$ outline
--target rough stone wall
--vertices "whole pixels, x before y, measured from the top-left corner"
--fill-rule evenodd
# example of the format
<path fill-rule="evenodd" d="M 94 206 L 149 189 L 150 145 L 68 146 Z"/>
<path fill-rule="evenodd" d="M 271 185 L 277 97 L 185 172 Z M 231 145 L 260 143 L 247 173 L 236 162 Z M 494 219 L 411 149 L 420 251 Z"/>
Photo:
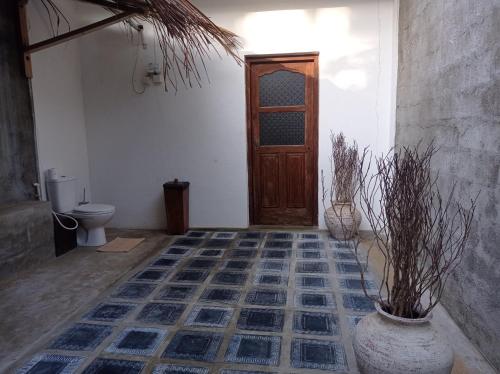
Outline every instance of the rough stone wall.
<path fill-rule="evenodd" d="M 29 84 L 23 72 L 18 26 L 17 1 L 2 1 L 0 16 L 0 205 L 13 202 L 34 199 L 34 189 L 32 184 L 37 181 L 37 170 L 34 126 Z"/>
<path fill-rule="evenodd" d="M 54 237 L 52 214 L 51 206 L 49 202 L 34 201 L 26 201 L 10 205 L 5 205 L 0 208 L 0 281 L 21 271 L 34 268 L 51 259 L 55 258 Z"/>
<path fill-rule="evenodd" d="M 500 172 L 500 1 L 496 0 L 401 0 L 399 26 L 399 65 L 398 72 L 396 144 L 414 144 L 422 138 L 426 143 L 433 140 L 440 149 L 433 162 L 433 169 L 439 173 L 442 192 L 450 191 L 453 181 L 457 182 L 456 199 L 466 202 L 481 190 L 469 249 L 460 266 L 450 278 L 443 301 L 445 307 L 466 333 L 498 370 L 500 367 Z"/>

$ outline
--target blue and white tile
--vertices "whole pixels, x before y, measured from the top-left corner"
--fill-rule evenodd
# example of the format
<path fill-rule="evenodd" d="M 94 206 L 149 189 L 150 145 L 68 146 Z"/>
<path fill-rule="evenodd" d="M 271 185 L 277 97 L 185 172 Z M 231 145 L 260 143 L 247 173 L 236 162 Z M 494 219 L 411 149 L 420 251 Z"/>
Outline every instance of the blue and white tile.
<path fill-rule="evenodd" d="M 205 289 L 199 299 L 200 302 L 208 303 L 223 304 L 236 304 L 239 302 L 241 295 L 241 291 L 235 289 L 215 287 Z"/>
<path fill-rule="evenodd" d="M 171 246 L 163 250 L 162 255 L 165 256 L 169 256 L 177 258 L 186 257 L 190 256 L 195 250 L 195 248 L 189 247 Z"/>
<path fill-rule="evenodd" d="M 218 351 L 222 342 L 223 334 L 200 331 L 191 331 L 183 330 L 177 332 L 163 353 L 161 357 L 183 360 L 190 360 L 211 362 L 215 360 Z"/>
<path fill-rule="evenodd" d="M 324 276 L 304 274 L 295 274 L 295 284 L 297 288 L 310 289 L 323 289 L 323 290 L 331 288 L 331 283 L 328 277 Z"/>
<path fill-rule="evenodd" d="M 158 257 L 150 263 L 149 267 L 154 268 L 168 268 L 173 267 L 178 265 L 180 260 L 178 258 L 166 257 Z"/>
<path fill-rule="evenodd" d="M 244 364 L 277 366 L 279 363 L 281 348 L 281 338 L 277 336 L 251 335 L 243 334 L 236 334 L 231 339 L 225 355 L 225 361 Z"/>
<path fill-rule="evenodd" d="M 156 351 L 161 343 L 167 335 L 167 330 L 163 329 L 138 327 L 129 327 L 122 331 L 113 341 L 109 347 L 107 347 L 105 351 L 109 353 L 139 356 L 152 356 Z"/>
<path fill-rule="evenodd" d="M 108 302 L 99 304 L 82 317 L 83 320 L 94 321 L 111 322 L 115 323 L 123 320 L 136 308 L 138 304 L 126 303 L 118 303 Z"/>
<path fill-rule="evenodd" d="M 215 232 L 212 234 L 212 238 L 214 239 L 218 239 L 233 240 L 231 239 L 237 238 L 236 237 L 238 233 L 236 232 L 226 231 L 222 231 L 224 232 Z"/>
<path fill-rule="evenodd" d="M 209 306 L 205 306 L 195 305 L 191 311 L 186 319 L 185 324 L 186 326 L 205 327 L 209 327 L 222 328 L 227 327 L 233 315 L 234 311 L 232 308 L 222 307 Z"/>
<path fill-rule="evenodd" d="M 168 269 L 161 269 L 147 268 L 135 274 L 129 281 L 136 282 L 160 282 L 164 280 L 171 274 L 172 270 Z"/>
<path fill-rule="evenodd" d="M 93 351 L 112 333 L 113 329 L 111 326 L 85 323 L 77 323 L 65 331 L 50 345 L 50 349 L 74 351 Z"/>
<path fill-rule="evenodd" d="M 212 233 L 208 231 L 194 230 L 189 230 L 185 235 L 185 237 L 192 238 L 196 238 L 201 239 L 206 238 L 212 235 Z"/>
<path fill-rule="evenodd" d="M 283 309 L 274 309 L 242 308 L 237 323 L 237 328 L 243 330 L 275 332 L 279 333 L 283 331 L 285 312 Z"/>
<path fill-rule="evenodd" d="M 369 298 L 363 294 L 354 294 L 351 293 L 342 295 L 343 299 L 343 304 L 344 308 L 354 312 L 363 313 L 367 314 L 375 311 L 375 306 L 373 301 Z"/>
<path fill-rule="evenodd" d="M 34 357 L 25 365 L 15 372 L 18 374 L 54 373 L 61 374 L 72 374 L 76 372 L 86 357 L 74 356 L 69 356 L 54 354 L 39 354 Z"/>
<path fill-rule="evenodd" d="M 183 237 L 179 237 L 173 241 L 172 246 L 177 247 L 183 247 L 192 248 L 200 246 L 204 241 L 204 239 L 203 238 Z"/>
<path fill-rule="evenodd" d="M 337 315 L 330 313 L 322 312 L 300 311 L 294 311 L 293 328 L 294 333 L 314 335 L 339 335 L 340 333 L 339 320 Z"/>
<path fill-rule="evenodd" d="M 315 369 L 344 372 L 348 371 L 348 365 L 345 350 L 342 344 L 336 341 L 331 341 L 311 339 L 301 339 L 295 338 L 292 340 L 291 355 L 291 366 L 295 368 Z"/>
<path fill-rule="evenodd" d="M 299 233 L 297 234 L 297 238 L 302 241 L 320 240 L 321 239 L 321 235 L 320 233 L 310 232 L 302 232 L 304 233 Z"/>
<path fill-rule="evenodd" d="M 113 298 L 122 299 L 139 300 L 144 299 L 150 295 L 155 289 L 157 285 L 153 283 L 125 283 L 119 287 L 111 296 Z"/>
<path fill-rule="evenodd" d="M 236 242 L 235 248 L 255 249 L 257 249 L 258 248 L 260 244 L 260 240 L 245 239 L 241 239 Z"/>
<path fill-rule="evenodd" d="M 153 369 L 152 374 L 208 374 L 210 369 L 199 367 L 185 366 L 169 364 L 159 364 Z"/>
<path fill-rule="evenodd" d="M 233 240 L 234 239 L 221 239 L 209 238 L 202 246 L 202 248 L 207 249 L 228 249 L 231 244 Z"/>
<path fill-rule="evenodd" d="M 147 303 L 143 308 L 139 314 L 136 318 L 137 321 L 150 324 L 163 325 L 174 325 L 178 320 L 186 308 L 186 304 L 168 303 Z"/>
<path fill-rule="evenodd" d="M 173 285 L 168 285 L 164 287 L 158 292 L 154 298 L 156 300 L 162 300 L 169 301 L 167 300 L 182 301 L 189 301 L 196 291 L 197 291 L 198 287 L 197 285 L 180 285 L 175 284 Z"/>
<path fill-rule="evenodd" d="M 252 288 L 247 294 L 245 301 L 248 304 L 254 305 L 271 306 L 282 306 L 286 305 L 287 295 L 286 290 L 277 289 L 257 288 Z"/>
<path fill-rule="evenodd" d="M 287 287 L 288 283 L 288 277 L 286 274 L 274 273 L 258 273 L 254 275 L 254 280 L 253 284 L 258 286 L 283 287 Z"/>
<path fill-rule="evenodd" d="M 336 303 L 335 298 L 332 293 L 323 293 L 307 291 L 296 291 L 295 296 L 295 307 L 300 308 L 315 309 L 319 309 L 336 310 L 337 306 Z"/>
<path fill-rule="evenodd" d="M 196 252 L 196 256 L 198 257 L 209 258 L 221 258 L 225 255 L 225 250 L 223 249 L 206 249 L 202 248 Z"/>
<path fill-rule="evenodd" d="M 131 374 L 140 374 L 145 366 L 145 362 L 139 361 L 124 360 L 116 359 L 100 358 L 96 358 L 81 374 L 101 374 L 105 373 L 110 374 L 110 373 Z"/>
<path fill-rule="evenodd" d="M 261 272 L 284 273 L 288 273 L 289 271 L 289 266 L 290 266 L 288 261 L 277 260 L 273 260 L 269 259 L 271 260 L 261 260 L 258 264 L 258 271 Z"/>

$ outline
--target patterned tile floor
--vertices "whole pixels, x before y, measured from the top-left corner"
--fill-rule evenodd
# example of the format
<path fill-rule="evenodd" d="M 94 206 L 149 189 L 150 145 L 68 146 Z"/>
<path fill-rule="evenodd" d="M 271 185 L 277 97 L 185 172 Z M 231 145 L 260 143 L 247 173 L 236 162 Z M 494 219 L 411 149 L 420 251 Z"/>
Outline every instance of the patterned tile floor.
<path fill-rule="evenodd" d="M 184 236 L 178 237 L 145 267 L 135 271 L 128 280 L 105 295 L 75 322 L 65 327 L 20 369 L 17 373 L 218 373 L 225 374 L 264 373 L 309 373 L 329 371 L 343 373 L 357 373 L 351 342 L 353 325 L 364 315 L 374 310 L 373 304 L 362 294 L 358 268 L 347 245 L 332 240 L 323 232 L 276 232 L 268 231 L 221 232 L 191 231 Z M 369 274 L 365 284 L 371 288 L 376 287 Z"/>

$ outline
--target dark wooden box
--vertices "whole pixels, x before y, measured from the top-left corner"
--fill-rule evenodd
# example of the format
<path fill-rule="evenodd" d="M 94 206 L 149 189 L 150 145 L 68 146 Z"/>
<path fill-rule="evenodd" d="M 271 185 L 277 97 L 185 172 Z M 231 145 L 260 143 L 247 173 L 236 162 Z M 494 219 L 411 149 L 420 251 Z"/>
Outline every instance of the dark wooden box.
<path fill-rule="evenodd" d="M 168 182 L 163 185 L 164 191 L 165 204 L 167 221 L 167 234 L 176 235 L 184 234 L 189 228 L 189 182 L 179 182 L 177 179 L 172 182 Z"/>

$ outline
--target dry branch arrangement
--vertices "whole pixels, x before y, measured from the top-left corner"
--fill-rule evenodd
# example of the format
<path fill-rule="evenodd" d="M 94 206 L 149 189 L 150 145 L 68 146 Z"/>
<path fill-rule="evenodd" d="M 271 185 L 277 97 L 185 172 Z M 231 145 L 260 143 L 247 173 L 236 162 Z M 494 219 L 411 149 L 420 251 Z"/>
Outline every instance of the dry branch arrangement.
<path fill-rule="evenodd" d="M 355 142 L 348 146 L 345 137 L 342 133 L 336 135 L 332 132 L 330 136 L 331 144 L 330 169 L 331 177 L 330 189 L 325 187 L 325 179 L 323 171 L 321 172 L 322 192 L 322 200 L 325 211 L 325 222 L 332 236 L 341 240 L 349 239 L 357 234 L 361 220 L 361 215 L 356 209 L 354 197 L 359 186 L 359 177 L 358 147 Z"/>
<path fill-rule="evenodd" d="M 241 46 L 238 38 L 234 33 L 218 26 L 188 0 L 80 0 L 100 5 L 111 12 L 117 13 L 121 10 L 134 14 L 133 18 L 150 23 L 153 27 L 163 55 L 163 72 L 166 90 L 168 82 L 177 90 L 179 77 L 185 86 L 192 86 L 193 81 L 200 85 L 202 80 L 202 73 L 206 71 L 205 63 L 212 52 L 219 54 L 218 47 L 220 47 L 240 65 L 242 61 L 238 54 L 238 50 Z M 66 19 L 63 13 L 52 0 L 41 0 L 47 11 L 49 18 L 53 17 L 58 26 L 61 19 Z"/>
<path fill-rule="evenodd" d="M 420 318 L 425 316 L 434 308 L 441 298 L 447 278 L 459 263 L 471 231 L 471 226 L 477 199 L 471 199 L 470 205 L 466 207 L 459 203 L 453 203 L 454 187 L 444 200 L 437 185 L 437 177 L 431 175 L 431 160 L 436 151 L 432 144 L 421 152 L 419 147 L 404 147 L 398 151 L 392 151 L 387 156 L 376 159 L 376 173 L 369 176 L 371 159 L 363 155 L 360 160 L 360 205 L 375 236 L 375 242 L 385 261 L 380 288 L 376 296 L 370 294 L 364 289 L 366 296 L 379 303 L 383 310 L 397 317 L 410 318 Z M 364 268 L 358 260 L 361 270 L 362 283 L 364 287 Z M 355 244 L 356 257 L 358 257 L 359 240 Z"/>
<path fill-rule="evenodd" d="M 337 203 L 352 203 L 357 188 L 359 167 L 358 158 L 358 147 L 356 143 L 349 145 L 346 143 L 345 136 L 341 133 L 337 135 L 330 133 L 331 146 L 330 169 L 332 178 L 329 190 L 326 190 L 323 177 L 323 199 L 329 191 L 330 201 L 332 204 Z"/>

